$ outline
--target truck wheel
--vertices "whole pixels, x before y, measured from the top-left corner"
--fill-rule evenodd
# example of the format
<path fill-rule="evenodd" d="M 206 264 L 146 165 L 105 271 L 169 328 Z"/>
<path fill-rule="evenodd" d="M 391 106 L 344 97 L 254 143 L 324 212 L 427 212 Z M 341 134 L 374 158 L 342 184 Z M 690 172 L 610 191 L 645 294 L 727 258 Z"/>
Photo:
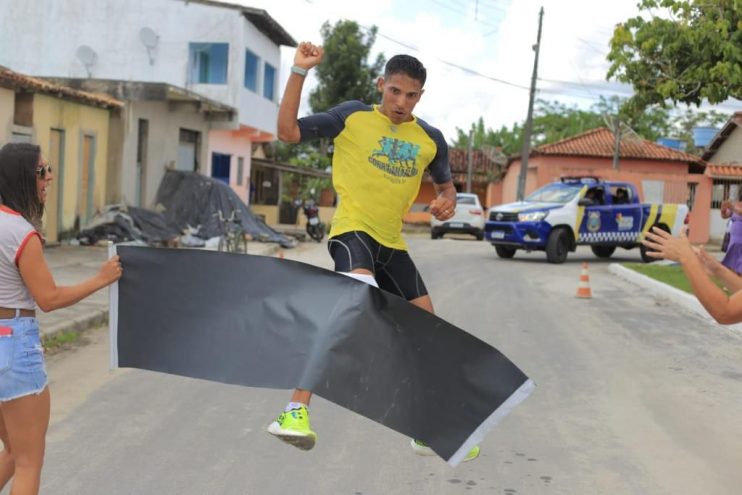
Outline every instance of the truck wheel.
<path fill-rule="evenodd" d="M 516 252 L 516 248 L 511 247 L 507 246 L 496 245 L 495 248 L 497 254 L 499 258 L 508 259 L 513 258 Z"/>
<path fill-rule="evenodd" d="M 642 244 L 640 244 L 640 251 L 641 257 L 643 262 L 648 263 L 662 259 L 658 258 L 651 257 L 647 255 L 647 248 Z M 655 225 L 662 230 L 667 231 L 665 232 L 670 232 L 670 230 L 667 226 L 663 224 Z"/>
<path fill-rule="evenodd" d="M 547 262 L 555 264 L 561 264 L 566 260 L 569 247 L 569 234 L 567 230 L 562 228 L 552 230 L 548 238 L 546 249 Z"/>
<path fill-rule="evenodd" d="M 614 246 L 592 246 L 591 249 L 594 255 L 600 258 L 610 258 L 617 248 Z"/>

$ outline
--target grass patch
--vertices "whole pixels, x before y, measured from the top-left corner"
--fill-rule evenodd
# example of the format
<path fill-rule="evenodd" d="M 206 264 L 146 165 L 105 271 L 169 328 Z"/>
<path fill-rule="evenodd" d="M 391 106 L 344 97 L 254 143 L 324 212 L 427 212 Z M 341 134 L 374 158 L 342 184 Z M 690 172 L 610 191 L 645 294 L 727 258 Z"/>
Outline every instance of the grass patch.
<path fill-rule="evenodd" d="M 66 331 L 62 332 L 59 332 L 52 336 L 43 338 L 42 343 L 43 346 L 46 351 L 53 351 L 75 343 L 80 339 L 80 332 L 76 331 Z"/>
<path fill-rule="evenodd" d="M 661 282 L 681 290 L 688 293 L 693 294 L 692 288 L 680 265 L 664 265 L 654 264 L 632 263 L 624 263 L 623 266 Z M 723 289 L 723 287 L 718 281 L 714 280 L 717 286 Z"/>

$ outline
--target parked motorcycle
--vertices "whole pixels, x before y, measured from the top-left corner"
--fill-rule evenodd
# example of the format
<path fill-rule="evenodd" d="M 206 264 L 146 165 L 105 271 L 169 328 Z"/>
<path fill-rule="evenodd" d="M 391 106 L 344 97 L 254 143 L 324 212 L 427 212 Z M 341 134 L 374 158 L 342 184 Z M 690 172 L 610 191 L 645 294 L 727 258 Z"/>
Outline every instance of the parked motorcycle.
<path fill-rule="evenodd" d="M 324 237 L 326 229 L 326 225 L 319 219 L 319 210 L 314 201 L 310 199 L 305 201 L 297 200 L 297 206 L 301 206 L 307 221 L 306 222 L 306 233 L 315 241 L 320 242 Z"/>

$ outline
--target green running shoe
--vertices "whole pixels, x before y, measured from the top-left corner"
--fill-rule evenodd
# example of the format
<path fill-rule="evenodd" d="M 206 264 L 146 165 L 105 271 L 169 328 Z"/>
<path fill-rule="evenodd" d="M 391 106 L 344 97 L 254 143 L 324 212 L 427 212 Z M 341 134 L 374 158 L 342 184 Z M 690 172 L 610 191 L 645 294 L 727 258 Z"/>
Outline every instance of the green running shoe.
<path fill-rule="evenodd" d="M 424 441 L 412 439 L 411 442 L 411 446 L 413 450 L 417 455 L 426 456 L 435 456 L 437 455 Z M 478 457 L 480 453 L 480 446 L 474 446 L 463 460 L 464 461 L 469 461 L 474 459 Z"/>
<path fill-rule="evenodd" d="M 314 446 L 318 436 L 311 430 L 310 426 L 308 409 L 303 406 L 300 408 L 281 413 L 276 421 L 272 422 L 266 430 L 271 434 L 277 437 L 283 441 L 303 450 L 311 450 Z"/>

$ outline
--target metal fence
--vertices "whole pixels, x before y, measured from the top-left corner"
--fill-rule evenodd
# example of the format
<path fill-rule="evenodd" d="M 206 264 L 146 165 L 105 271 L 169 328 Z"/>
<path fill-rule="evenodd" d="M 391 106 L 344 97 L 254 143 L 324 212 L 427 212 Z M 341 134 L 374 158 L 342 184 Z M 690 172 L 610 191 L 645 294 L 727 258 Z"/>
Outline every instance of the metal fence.
<path fill-rule="evenodd" d="M 739 200 L 740 189 L 742 191 L 742 178 L 738 179 L 713 179 L 711 209 L 720 209 L 722 201 L 734 201 Z"/>

